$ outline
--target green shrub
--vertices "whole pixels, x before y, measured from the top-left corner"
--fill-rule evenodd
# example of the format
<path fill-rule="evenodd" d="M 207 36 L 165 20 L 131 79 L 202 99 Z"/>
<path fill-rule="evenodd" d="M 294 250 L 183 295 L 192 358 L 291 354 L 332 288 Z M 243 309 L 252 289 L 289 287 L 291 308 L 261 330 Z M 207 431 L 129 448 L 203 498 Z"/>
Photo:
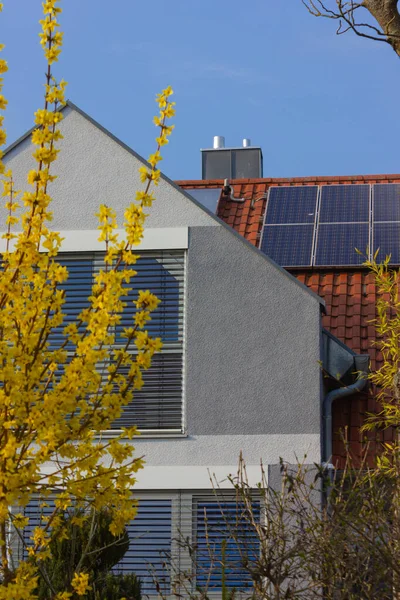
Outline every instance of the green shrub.
<path fill-rule="evenodd" d="M 81 572 L 89 573 L 91 591 L 85 596 L 89 600 L 119 600 L 124 597 L 128 600 L 141 600 L 140 582 L 134 574 L 120 574 L 112 573 L 111 569 L 120 562 L 129 547 L 129 538 L 126 529 L 120 537 L 114 537 L 109 530 L 111 518 L 107 511 L 101 511 L 88 515 L 81 527 L 73 523 L 73 517 L 82 518 L 82 512 L 77 512 L 65 515 L 58 531 L 53 533 L 50 545 L 51 557 L 41 563 L 37 592 L 39 600 L 48 600 L 54 596 L 54 592 L 59 592 L 71 589 L 71 581 L 77 569 Z"/>

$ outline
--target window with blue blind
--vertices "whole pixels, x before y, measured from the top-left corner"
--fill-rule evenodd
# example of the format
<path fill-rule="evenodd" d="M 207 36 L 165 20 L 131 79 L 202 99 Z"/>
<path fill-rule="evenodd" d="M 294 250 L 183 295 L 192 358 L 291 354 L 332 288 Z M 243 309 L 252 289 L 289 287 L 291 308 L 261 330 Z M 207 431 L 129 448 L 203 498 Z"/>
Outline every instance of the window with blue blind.
<path fill-rule="evenodd" d="M 140 577 L 143 595 L 158 596 L 156 585 L 167 595 L 171 592 L 172 573 L 191 573 L 190 580 L 193 590 L 198 589 L 212 595 L 221 593 L 224 572 L 226 589 L 251 593 L 252 581 L 250 573 L 259 559 L 260 547 L 248 510 L 229 493 L 217 497 L 211 492 L 200 492 L 181 491 L 176 493 L 133 493 L 139 500 L 137 515 L 127 526 L 130 543 L 128 550 L 121 561 L 112 569 L 116 573 L 133 573 Z M 41 507 L 38 500 L 31 500 L 24 512 L 30 519 L 28 527 L 24 531 L 25 543 L 30 544 L 29 539 L 35 527 L 44 525 L 46 517 L 51 515 L 54 506 L 50 498 L 46 507 Z M 257 522 L 262 518 L 260 501 L 255 498 L 252 502 L 252 515 Z M 191 547 L 195 549 L 195 557 L 189 555 L 184 540 L 188 540 Z M 19 545 L 18 558 L 26 558 L 27 554 Z M 174 566 L 171 570 L 171 560 Z"/>
<path fill-rule="evenodd" d="M 250 516 L 244 505 L 234 499 L 230 500 L 216 499 L 211 497 L 193 496 L 193 507 L 194 533 L 197 547 L 196 566 L 196 585 L 202 589 L 206 588 L 211 592 L 220 592 L 222 588 L 222 581 L 224 575 L 226 588 L 233 590 L 245 591 L 252 587 L 252 581 L 250 573 L 252 565 L 256 565 L 259 555 L 259 542 L 250 521 Z M 260 504 L 257 500 L 252 502 L 252 511 L 255 519 L 260 520 Z"/>
<path fill-rule="evenodd" d="M 183 358 L 185 267 L 184 251 L 169 251 L 143 252 L 134 268 L 137 274 L 126 287 L 127 293 L 123 300 L 126 304 L 121 323 L 116 328 L 115 346 L 122 346 L 125 342 L 121 335 L 124 327 L 132 326 L 136 308 L 134 304 L 139 290 L 151 290 L 161 301 L 146 328 L 152 337 L 161 337 L 163 344 L 162 352 L 154 356 L 151 368 L 143 373 L 144 385 L 142 390 L 135 392 L 133 401 L 125 407 L 122 415 L 113 425 L 113 430 L 135 425 L 142 431 L 171 433 L 182 432 L 183 410 Z M 64 324 L 53 331 L 50 338 L 50 345 L 54 348 L 60 347 L 65 340 L 63 330 L 66 325 L 75 321 L 81 311 L 89 306 L 88 297 L 90 296 L 95 275 L 103 265 L 101 253 L 93 253 L 60 255 L 59 262 L 68 268 L 69 276 L 62 288 L 65 292 L 64 315 Z"/>
<path fill-rule="evenodd" d="M 64 320 L 61 326 L 54 328 L 50 336 L 50 341 L 51 347 L 57 348 L 65 342 L 65 337 L 62 330 L 68 325 L 72 323 L 76 323 L 79 315 L 82 310 L 89 307 L 90 304 L 88 299 L 92 291 L 92 287 L 94 271 L 94 257 L 91 253 L 90 255 L 61 255 L 56 259 L 60 264 L 68 269 L 69 277 L 59 288 L 65 292 L 65 301 L 63 307 Z"/>
<path fill-rule="evenodd" d="M 164 593 L 168 594 L 170 590 L 170 573 L 167 565 L 171 554 L 172 538 L 172 499 L 153 498 L 155 499 L 139 499 L 139 505 L 136 517 L 127 527 L 130 541 L 129 548 L 122 560 L 114 569 L 115 572 L 128 573 L 134 573 L 140 578 L 142 593 L 151 595 L 156 593 L 155 581 L 160 586 Z"/>
<path fill-rule="evenodd" d="M 24 515 L 29 518 L 29 522 L 27 526 L 23 531 L 23 537 L 24 543 L 20 542 L 17 544 L 18 550 L 17 556 L 19 560 L 26 560 L 28 557 L 28 548 L 33 545 L 33 541 L 30 539 L 36 527 L 45 527 L 48 519 L 52 514 L 54 509 L 54 502 L 50 499 L 46 499 L 46 502 L 42 501 L 34 497 L 24 509 Z"/>

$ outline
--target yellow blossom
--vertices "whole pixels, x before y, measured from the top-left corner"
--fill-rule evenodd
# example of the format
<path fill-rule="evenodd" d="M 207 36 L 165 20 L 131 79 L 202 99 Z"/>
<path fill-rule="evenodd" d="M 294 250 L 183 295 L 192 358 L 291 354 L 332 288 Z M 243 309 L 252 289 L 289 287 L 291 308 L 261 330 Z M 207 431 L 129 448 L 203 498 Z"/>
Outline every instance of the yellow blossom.
<path fill-rule="evenodd" d="M 118 535 L 136 512 L 131 493 L 137 470 L 143 467 L 143 461 L 135 458 L 133 445 L 124 442 L 136 435 L 136 428 L 124 430 L 111 441 L 102 439 L 102 431 L 110 429 L 124 406 L 132 400 L 134 391 L 143 387 L 143 372 L 150 367 L 153 354 L 161 349 L 161 339 L 152 338 L 143 329 L 160 302 L 148 289 L 138 294 L 135 314 L 127 328 L 122 318 L 127 291 L 138 257 L 131 249 L 142 240 L 146 218 L 145 209 L 153 204 L 154 198 L 150 188 L 159 181 L 160 148 L 166 143 L 173 127 L 166 123 L 173 112 L 170 88 L 164 89 L 158 99 L 159 108 L 157 146 L 149 161 L 151 166 L 141 166 L 140 177 L 144 184 L 124 213 L 125 236 L 118 237 L 116 212 L 105 205 L 100 206 L 98 214 L 100 237 L 105 243 L 105 267 L 99 269 L 86 306 L 76 320 L 66 319 L 64 313 L 68 277 L 67 268 L 57 261 L 62 239 L 60 234 L 51 230 L 51 183 L 55 178 L 52 169 L 59 152 L 57 142 L 63 138 L 58 126 L 63 117 L 59 109 L 64 102 L 66 82 L 57 83 L 50 68 L 61 52 L 63 38 L 57 19 L 60 12 L 57 0 L 44 0 L 40 40 L 47 63 L 44 106 L 35 112 L 35 128 L 31 135 L 36 163 L 27 175 L 29 189 L 23 192 L 19 201 L 11 174 L 0 161 L 0 172 L 5 173 L 2 187 L 8 230 L 3 236 L 7 243 L 12 242 L 2 254 L 0 280 L 0 428 L 3 432 L 0 441 L 0 525 L 5 525 L 11 519 L 19 529 L 30 527 L 32 533 L 28 547 L 29 561 L 22 561 L 15 571 L 15 578 L 6 588 L 0 584 L 0 592 L 7 588 L 7 600 L 27 600 L 35 597 L 37 585 L 37 563 L 49 559 L 51 533 L 58 530 L 62 540 L 61 514 L 73 504 L 84 512 L 92 507 L 108 507 L 112 515 L 112 531 Z M 33 530 L 23 510 L 33 496 L 40 498 L 40 508 L 52 506 L 52 514 Z M 75 573 L 72 583 L 73 593 L 61 592 L 54 598 L 66 600 L 75 595 L 84 596 L 90 588 L 88 574 Z M 127 345 L 111 351 L 121 328 Z M 0 145 L 6 141 L 0 114 Z M 0 545 L 7 546 L 10 540 L 2 535 L 0 526 Z M 0 73 L 7 72 L 7 62 L 0 59 Z M 18 506 L 21 512 L 10 516 L 9 507 Z M 6 107 L 6 99 L 0 93 L 0 110 Z M 19 233 L 12 233 L 16 225 Z"/>
<path fill-rule="evenodd" d="M 86 592 L 92 589 L 89 583 L 89 575 L 86 573 L 78 573 L 80 574 L 75 573 L 73 578 L 71 584 L 75 592 L 79 596 L 85 596 Z"/>
<path fill-rule="evenodd" d="M 157 297 L 148 290 L 144 291 L 140 290 L 139 292 L 137 301 L 135 303 L 138 308 L 145 308 L 150 311 L 154 311 L 157 307 L 160 301 Z"/>

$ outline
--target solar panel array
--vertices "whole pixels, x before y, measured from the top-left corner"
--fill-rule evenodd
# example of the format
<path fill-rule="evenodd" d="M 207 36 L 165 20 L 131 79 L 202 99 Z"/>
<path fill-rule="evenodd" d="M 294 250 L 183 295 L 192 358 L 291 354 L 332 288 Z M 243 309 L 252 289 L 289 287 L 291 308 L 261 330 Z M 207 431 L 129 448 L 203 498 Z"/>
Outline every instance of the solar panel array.
<path fill-rule="evenodd" d="M 353 184 L 349 185 L 318 185 L 270 187 L 269 191 L 261 242 L 261 250 L 282 266 L 288 267 L 315 266 L 357 266 L 363 263 L 366 256 L 370 257 L 379 249 L 379 258 L 382 259 L 391 254 L 391 264 L 400 264 L 400 184 Z"/>

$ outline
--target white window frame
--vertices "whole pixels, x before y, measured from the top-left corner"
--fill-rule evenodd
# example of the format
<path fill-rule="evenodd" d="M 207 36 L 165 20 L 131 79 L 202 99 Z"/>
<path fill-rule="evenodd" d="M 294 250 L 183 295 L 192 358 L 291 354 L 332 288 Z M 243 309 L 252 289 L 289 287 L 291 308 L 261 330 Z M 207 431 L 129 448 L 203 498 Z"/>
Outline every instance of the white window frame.
<path fill-rule="evenodd" d="M 196 500 L 200 497 L 218 502 L 221 493 L 228 500 L 235 500 L 236 498 L 234 489 L 229 488 L 219 490 L 215 495 L 211 489 L 188 490 L 174 491 L 169 492 L 161 491 L 144 492 L 134 493 L 135 497 L 139 500 L 171 499 L 171 559 L 173 563 L 172 571 L 170 580 L 173 581 L 173 571 L 175 570 L 181 573 L 185 571 L 191 574 L 193 578 L 193 583 L 191 587 L 191 592 L 193 592 L 195 587 L 196 575 L 195 571 L 196 566 L 190 556 L 189 552 L 178 543 L 178 539 L 187 540 L 191 546 L 195 540 L 196 534 L 197 515 L 194 509 Z M 207 595 L 210 599 L 220 600 L 221 596 L 221 591 L 212 591 L 212 588 Z M 238 599 L 248 597 L 249 592 L 246 591 L 242 593 L 237 592 Z M 183 597 L 185 597 L 186 591 L 182 585 L 178 590 Z M 260 519 L 264 519 L 264 512 L 261 508 Z M 156 598 L 156 595 L 149 595 L 149 598 Z M 255 494 L 258 491 L 254 489 Z"/>
<path fill-rule="evenodd" d="M 181 429 L 139 429 L 142 438 L 159 438 L 186 437 L 187 433 L 186 420 L 186 341 L 187 337 L 186 324 L 187 298 L 187 252 L 189 245 L 189 227 L 168 227 L 164 228 L 145 228 L 143 240 L 134 250 L 139 256 L 141 252 L 154 251 L 183 250 L 183 301 L 182 330 L 183 334 L 182 353 L 182 362 Z M 60 254 L 66 255 L 70 254 L 78 259 L 97 252 L 105 252 L 104 242 L 98 242 L 99 230 L 63 230 L 59 232 L 63 240 L 60 250 Z M 117 436 L 121 433 L 121 429 L 110 429 L 102 432 L 102 437 L 107 438 Z M 0 254 L 7 250 L 7 240 L 0 238 Z M 125 239 L 125 230 L 116 230 L 121 240 Z M 15 242 L 11 240 L 9 249 L 12 250 Z M 42 252 L 47 252 L 45 248 L 41 248 Z"/>

